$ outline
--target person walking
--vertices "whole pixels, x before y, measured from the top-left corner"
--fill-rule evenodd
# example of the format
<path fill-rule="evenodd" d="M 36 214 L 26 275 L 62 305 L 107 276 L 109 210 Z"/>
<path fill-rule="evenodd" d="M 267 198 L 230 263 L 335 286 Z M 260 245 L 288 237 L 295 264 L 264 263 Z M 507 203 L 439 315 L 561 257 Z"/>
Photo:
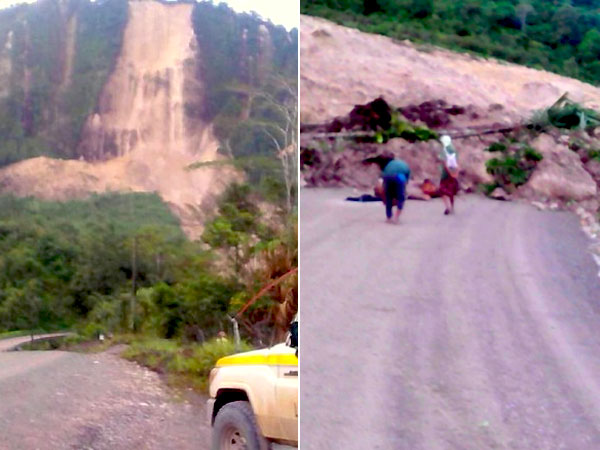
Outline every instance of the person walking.
<path fill-rule="evenodd" d="M 380 155 L 379 156 L 368 158 L 363 161 L 365 164 L 373 163 L 378 165 L 381 171 L 381 177 L 383 181 L 383 201 L 385 205 L 387 221 L 389 223 L 398 223 L 401 214 L 406 196 L 406 186 L 410 177 L 410 167 L 405 161 L 388 156 Z M 397 207 L 393 220 L 392 213 L 394 201 Z"/>
<path fill-rule="evenodd" d="M 439 156 L 441 163 L 442 161 L 441 172 L 441 178 L 438 193 L 442 197 L 445 207 L 444 215 L 448 215 L 454 212 L 454 198 L 459 191 L 458 174 L 458 168 L 457 151 L 453 146 L 450 136 L 444 134 L 440 139 L 442 146 L 442 150 Z"/>

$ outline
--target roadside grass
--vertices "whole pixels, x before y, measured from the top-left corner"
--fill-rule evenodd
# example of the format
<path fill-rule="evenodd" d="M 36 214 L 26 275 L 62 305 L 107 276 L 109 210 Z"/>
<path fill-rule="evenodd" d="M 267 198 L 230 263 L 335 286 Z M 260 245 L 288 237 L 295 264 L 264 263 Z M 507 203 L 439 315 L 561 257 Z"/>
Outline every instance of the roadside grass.
<path fill-rule="evenodd" d="M 168 384 L 173 387 L 184 388 L 190 388 L 205 395 L 207 388 L 209 374 L 219 358 L 241 351 L 248 351 L 253 349 L 248 343 L 242 343 L 240 349 L 236 350 L 234 343 L 229 340 L 219 341 L 215 339 L 201 344 L 183 344 L 177 341 L 157 338 L 136 338 L 122 354 L 124 358 L 138 363 L 164 375 Z"/>
<path fill-rule="evenodd" d="M 32 333 L 36 335 L 39 334 L 44 334 L 47 332 L 43 330 L 17 330 L 15 331 L 4 332 L 0 333 L 0 340 L 19 337 L 26 336 L 30 336 Z"/>
<path fill-rule="evenodd" d="M 121 344 L 127 344 L 134 339 L 133 335 L 119 335 L 112 338 L 101 341 L 97 339 L 78 334 L 71 335 L 52 338 L 32 342 L 24 343 L 19 347 L 23 350 L 56 350 L 69 351 L 83 353 L 98 353 L 103 352 L 116 345 Z"/>

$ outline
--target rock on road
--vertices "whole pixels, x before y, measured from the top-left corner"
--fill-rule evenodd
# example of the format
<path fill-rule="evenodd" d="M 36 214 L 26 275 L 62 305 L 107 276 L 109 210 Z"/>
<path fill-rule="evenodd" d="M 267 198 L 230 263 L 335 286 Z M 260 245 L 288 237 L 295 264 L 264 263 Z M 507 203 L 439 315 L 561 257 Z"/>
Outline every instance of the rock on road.
<path fill-rule="evenodd" d="M 443 216 L 442 201 L 408 201 L 400 225 L 387 225 L 382 204 L 343 202 L 350 190 L 303 189 L 301 196 L 301 430 L 301 450 L 340 449 L 480 450 L 485 449 L 600 449 L 600 282 L 595 264 L 587 251 L 588 243 L 574 215 L 562 212 L 542 212 L 524 204 L 498 202 L 474 196 L 460 196 L 455 216 Z"/>
<path fill-rule="evenodd" d="M 209 449 L 210 430 L 206 422 L 202 398 L 195 401 L 176 401 L 173 393 L 166 389 L 157 374 L 108 352 L 97 354 L 84 354 L 55 351 L 38 351 L 0 352 L 0 450 L 165 450 Z M 4 348 L 8 340 L 0 342 Z"/>

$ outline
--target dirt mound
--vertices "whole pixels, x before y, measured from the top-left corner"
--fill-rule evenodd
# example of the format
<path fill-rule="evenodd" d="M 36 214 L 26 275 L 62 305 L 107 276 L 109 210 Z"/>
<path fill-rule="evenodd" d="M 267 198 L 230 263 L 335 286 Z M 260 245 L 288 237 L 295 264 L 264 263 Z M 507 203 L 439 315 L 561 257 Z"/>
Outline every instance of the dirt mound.
<path fill-rule="evenodd" d="M 556 128 L 550 128 L 547 133 L 532 132 L 521 134 L 522 143 L 539 151 L 543 158 L 528 181 L 517 189 L 512 187 L 509 194 L 500 189 L 495 190 L 492 197 L 506 199 L 520 198 L 541 204 L 553 204 L 559 207 L 572 209 L 576 206 L 581 206 L 589 211 L 596 211 L 598 207 L 598 182 L 600 175 L 600 165 L 596 156 L 600 143 L 592 134 L 579 130 L 571 131 L 567 134 Z M 304 133 L 301 137 L 301 167 L 306 185 L 324 187 L 350 186 L 368 191 L 376 184 L 379 172 L 361 162 L 366 158 L 384 154 L 405 160 L 411 168 L 411 182 L 409 188 L 416 190 L 426 180 L 439 181 L 441 165 L 438 159 L 441 144 L 436 140 L 417 142 L 396 138 L 383 144 L 365 143 L 359 135 L 343 141 L 334 138 L 322 139 L 320 133 Z M 503 136 L 499 133 L 483 134 L 476 133 L 472 136 L 456 139 L 454 144 L 459 153 L 460 169 L 459 178 L 461 190 L 468 192 L 476 191 L 482 185 L 491 186 L 496 180 L 487 172 L 486 161 L 498 155 L 484 150 Z M 469 108 L 455 105 L 449 107 L 444 101 L 438 100 L 396 109 L 412 120 L 438 125 L 445 124 L 448 130 L 455 126 L 450 116 L 479 119 L 480 115 Z M 330 128 L 339 123 L 350 129 L 353 124 L 360 129 L 376 129 L 380 124 L 381 112 L 395 111 L 381 97 L 367 104 L 355 106 L 348 116 L 334 119 L 331 123 L 321 125 Z M 467 130 L 453 130 L 463 133 Z M 517 127 L 522 132 L 525 128 Z"/>
<path fill-rule="evenodd" d="M 309 145 L 301 150 L 301 167 L 304 184 L 308 186 L 323 187 L 336 187 L 349 186 L 369 191 L 374 187 L 380 174 L 374 166 L 366 166 L 361 163 L 365 158 L 385 154 L 407 161 L 411 169 L 411 186 L 420 186 L 426 179 L 438 183 L 441 173 L 441 166 L 437 158 L 441 145 L 436 141 L 412 143 L 402 139 L 394 139 L 384 144 L 366 144 L 352 143 L 338 144 L 336 149 L 323 150 Z M 491 183 L 492 177 L 486 172 L 485 163 L 492 155 L 482 150 L 491 143 L 490 139 L 480 139 L 463 139 L 456 147 L 460 150 L 460 185 L 462 190 L 468 192 L 474 191 L 480 183 Z"/>
<path fill-rule="evenodd" d="M 520 196 L 531 200 L 544 201 L 552 200 L 566 206 L 575 202 L 591 210 L 596 210 L 598 206 L 598 187 L 592 176 L 586 170 L 577 153 L 571 150 L 565 145 L 548 134 L 542 134 L 531 143 L 532 147 L 539 151 L 544 157 L 526 185 L 519 189 Z"/>
<path fill-rule="evenodd" d="M 383 97 L 379 97 L 365 104 L 355 105 L 348 115 L 335 118 L 329 122 L 318 124 L 302 124 L 302 132 L 324 132 L 333 133 L 345 130 L 354 130 L 371 131 L 390 128 L 393 114 L 397 112 L 410 122 L 423 124 L 434 129 L 444 128 L 448 129 L 460 127 L 461 123 L 468 121 L 471 125 L 479 119 L 485 119 L 488 123 L 498 118 L 495 112 L 504 109 L 500 106 L 484 112 L 472 105 L 465 106 L 449 105 L 442 99 L 431 100 L 418 104 L 411 104 L 394 109 Z"/>
<path fill-rule="evenodd" d="M 42 199 L 63 201 L 74 198 L 84 198 L 91 193 L 116 192 L 157 192 L 179 218 L 186 233 L 192 237 L 198 236 L 202 230 L 204 205 L 211 205 L 216 193 L 225 188 L 227 181 L 233 177 L 233 170 L 226 167 L 205 167 L 194 170 L 186 170 L 187 165 L 196 160 L 186 155 L 162 153 L 158 151 L 146 151 L 142 156 L 136 152 L 103 162 L 90 162 L 74 160 L 58 160 L 46 157 L 40 157 L 22 161 L 7 167 L 0 169 L 0 191 L 12 193 L 19 196 L 34 196 Z"/>
<path fill-rule="evenodd" d="M 467 115 L 471 120 L 478 119 L 482 113 L 477 112 L 475 107 L 471 105 L 467 107 L 455 105 L 449 106 L 446 101 L 438 98 L 437 100 L 427 101 L 417 105 L 413 104 L 399 108 L 399 112 L 410 121 L 415 122 L 421 122 L 432 128 L 450 127 L 453 121 L 451 116 Z"/>
<path fill-rule="evenodd" d="M 388 103 L 381 97 L 380 97 L 364 105 L 356 105 L 349 114 L 349 123 L 347 129 L 358 128 L 364 130 L 375 130 L 379 128 L 385 129 L 390 128 L 392 116 L 392 110 Z"/>
<path fill-rule="evenodd" d="M 319 132 L 337 133 L 346 130 L 359 131 L 369 131 L 389 128 L 391 123 L 391 113 L 398 112 L 413 123 L 425 124 L 436 130 L 443 126 L 445 130 L 461 129 L 466 122 L 470 125 L 480 120 L 491 122 L 496 118 L 495 112 L 484 112 L 473 106 L 448 105 L 443 99 L 432 100 L 418 104 L 396 107 L 388 103 L 380 97 L 363 105 L 355 105 L 348 115 L 335 118 L 331 122 L 305 126 L 301 138 L 301 167 L 306 185 L 326 187 L 351 186 L 358 188 L 369 189 L 376 181 L 379 173 L 367 169 L 362 163 L 363 159 L 380 154 L 385 154 L 405 160 L 411 168 L 412 180 L 417 185 L 428 179 L 438 181 L 440 174 L 440 164 L 437 159 L 441 146 L 436 140 L 421 141 L 410 134 L 399 139 L 395 138 L 384 144 L 368 144 L 372 139 L 355 136 L 353 140 L 337 141 L 332 138 L 328 141 L 323 141 Z M 473 191 L 479 183 L 490 183 L 492 179 L 485 169 L 485 162 L 492 156 L 482 151 L 496 139 L 491 136 L 481 136 L 468 139 L 462 139 L 456 144 L 460 154 L 461 168 L 461 188 L 466 191 Z M 332 146 L 329 150 L 323 149 L 327 142 Z"/>
<path fill-rule="evenodd" d="M 576 80 L 550 73 L 503 62 L 456 53 L 432 47 L 420 48 L 406 41 L 398 42 L 386 37 L 364 33 L 337 25 L 323 19 L 306 16 L 301 16 L 301 123 L 315 123 L 330 120 L 347 112 L 356 104 L 362 104 L 382 95 L 390 104 L 401 105 L 419 104 L 434 99 L 440 99 L 451 105 L 470 105 L 485 112 L 497 105 L 503 105 L 502 110 L 496 112 L 504 123 L 528 117 L 534 110 L 549 107 L 563 92 L 569 92 L 571 99 L 600 110 L 600 89 Z"/>

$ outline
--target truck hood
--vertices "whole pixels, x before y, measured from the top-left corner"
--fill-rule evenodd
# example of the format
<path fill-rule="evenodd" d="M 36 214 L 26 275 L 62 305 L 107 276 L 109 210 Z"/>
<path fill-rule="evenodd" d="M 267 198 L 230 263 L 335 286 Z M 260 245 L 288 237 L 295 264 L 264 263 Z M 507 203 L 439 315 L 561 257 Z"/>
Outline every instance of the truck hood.
<path fill-rule="evenodd" d="M 221 358 L 216 362 L 216 367 L 236 365 L 285 365 L 298 366 L 298 358 L 294 355 L 296 350 L 282 343 L 269 348 L 240 353 Z"/>

